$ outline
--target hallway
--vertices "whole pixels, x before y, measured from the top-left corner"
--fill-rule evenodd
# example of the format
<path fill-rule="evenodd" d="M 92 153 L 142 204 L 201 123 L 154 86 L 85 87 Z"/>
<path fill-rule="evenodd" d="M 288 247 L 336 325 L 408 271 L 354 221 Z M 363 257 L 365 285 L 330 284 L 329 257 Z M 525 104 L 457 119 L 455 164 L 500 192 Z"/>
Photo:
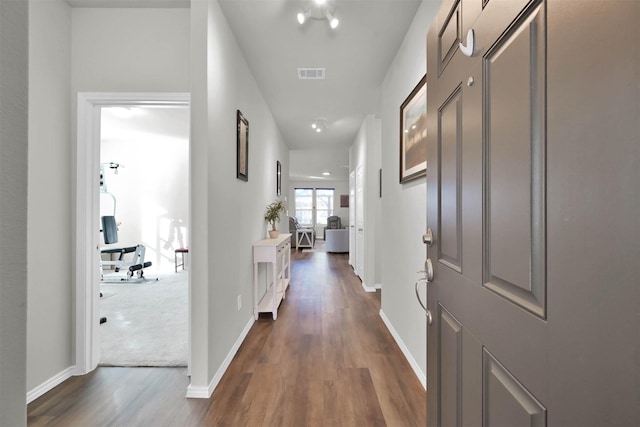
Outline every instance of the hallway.
<path fill-rule="evenodd" d="M 292 278 L 286 301 L 282 302 L 276 322 L 267 317 L 255 323 L 210 399 L 185 399 L 184 394 L 189 381 L 184 369 L 158 368 L 100 368 L 86 376 L 72 378 L 28 405 L 28 426 L 104 426 L 108 425 L 127 426 L 258 426 L 426 426 L 426 402 L 425 391 L 379 316 L 380 292 L 366 293 L 348 265 L 346 254 L 308 253 L 292 250 Z"/>

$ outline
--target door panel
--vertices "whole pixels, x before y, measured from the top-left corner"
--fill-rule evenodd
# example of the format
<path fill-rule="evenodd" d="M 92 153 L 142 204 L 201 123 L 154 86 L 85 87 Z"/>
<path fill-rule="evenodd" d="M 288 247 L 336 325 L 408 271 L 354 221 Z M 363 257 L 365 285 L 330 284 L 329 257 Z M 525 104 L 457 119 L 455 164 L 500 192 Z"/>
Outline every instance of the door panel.
<path fill-rule="evenodd" d="M 427 414 L 429 426 L 467 425 L 556 426 L 640 425 L 640 376 L 638 359 L 640 340 L 637 311 L 640 306 L 640 202 L 639 97 L 639 50 L 625 41 L 640 39 L 640 2 L 620 0 L 594 1 L 552 0 L 445 0 L 427 36 L 428 121 L 427 226 L 433 230 L 433 243 L 426 252 L 433 261 L 433 279 L 427 287 L 427 307 L 434 315 L 427 336 Z M 476 43 L 470 58 L 457 49 L 443 51 L 455 36 L 465 39 L 467 30 L 473 29 Z"/>
<path fill-rule="evenodd" d="M 485 287 L 541 317 L 545 316 L 546 279 L 545 274 L 545 199 L 545 83 L 544 79 L 545 61 L 545 30 L 544 7 L 538 5 L 529 9 L 497 41 L 486 53 L 483 60 L 484 82 L 484 114 L 485 204 Z"/>
<path fill-rule="evenodd" d="M 439 181 L 440 207 L 439 221 L 440 249 L 438 260 L 458 272 L 462 272 L 461 251 L 461 212 L 460 208 L 461 186 L 462 112 L 461 86 L 458 86 L 454 92 L 438 110 L 439 134 L 438 140 L 440 157 L 440 177 Z M 446 186 L 446 192 L 441 188 Z"/>
<path fill-rule="evenodd" d="M 438 395 L 440 403 L 440 417 L 439 424 L 446 426 L 460 426 L 462 418 L 462 401 L 461 397 L 462 389 L 462 327 L 458 321 L 443 307 L 439 304 L 439 328 L 440 352 L 439 357 L 440 365 L 439 370 L 440 374 Z"/>
<path fill-rule="evenodd" d="M 438 76 L 442 73 L 449 62 L 457 50 L 461 37 L 461 26 L 462 16 L 460 0 L 456 0 L 451 3 L 450 8 L 443 8 L 447 13 L 442 23 L 439 27 L 437 48 L 438 46 Z"/>
<path fill-rule="evenodd" d="M 484 349 L 483 374 L 484 381 L 483 388 L 483 426 L 519 426 L 542 427 L 546 426 L 546 410 L 525 387 L 514 378 L 502 364 L 495 359 L 491 353 Z"/>

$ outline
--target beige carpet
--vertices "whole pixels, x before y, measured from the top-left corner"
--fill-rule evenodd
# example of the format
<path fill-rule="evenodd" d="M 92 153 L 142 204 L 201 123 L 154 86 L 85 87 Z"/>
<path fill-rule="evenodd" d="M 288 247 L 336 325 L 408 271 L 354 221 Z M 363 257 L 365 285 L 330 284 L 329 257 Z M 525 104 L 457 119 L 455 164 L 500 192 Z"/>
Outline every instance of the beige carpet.
<path fill-rule="evenodd" d="M 184 271 L 156 274 L 151 271 L 144 270 L 148 277 L 159 277 L 159 281 L 140 283 L 103 283 L 99 286 L 103 295 L 100 302 L 101 310 L 100 316 L 106 316 L 108 321 L 100 326 L 101 344 L 101 366 L 186 366 L 188 355 L 188 272 Z"/>

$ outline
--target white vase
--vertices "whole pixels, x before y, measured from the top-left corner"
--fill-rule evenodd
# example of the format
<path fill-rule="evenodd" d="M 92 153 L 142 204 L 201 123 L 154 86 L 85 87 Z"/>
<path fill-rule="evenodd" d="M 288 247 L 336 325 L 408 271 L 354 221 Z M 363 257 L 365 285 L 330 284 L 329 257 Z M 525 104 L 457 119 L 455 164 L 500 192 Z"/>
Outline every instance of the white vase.
<path fill-rule="evenodd" d="M 278 237 L 280 233 L 279 230 L 269 230 L 269 235 L 271 239 L 274 239 Z"/>

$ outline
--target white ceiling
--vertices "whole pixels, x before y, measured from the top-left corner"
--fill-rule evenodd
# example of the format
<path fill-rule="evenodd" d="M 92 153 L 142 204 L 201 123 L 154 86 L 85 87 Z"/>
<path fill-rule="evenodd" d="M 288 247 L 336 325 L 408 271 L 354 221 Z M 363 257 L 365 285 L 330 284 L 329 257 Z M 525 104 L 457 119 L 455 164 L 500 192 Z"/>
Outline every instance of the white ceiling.
<path fill-rule="evenodd" d="M 336 30 L 331 30 L 326 20 L 310 19 L 302 26 L 297 23 L 296 14 L 303 9 L 303 0 L 219 0 L 220 5 L 286 142 L 292 150 L 335 150 L 336 156 L 316 156 L 314 161 L 301 165 L 291 165 L 294 177 L 316 176 L 323 170 L 339 171 L 349 159 L 343 155 L 353 143 L 365 115 L 376 112 L 380 102 L 380 87 L 392 61 L 420 5 L 421 0 L 336 0 L 335 16 L 341 21 Z M 66 0 L 72 7 L 188 7 L 189 0 Z M 298 80 L 296 70 L 301 67 L 326 68 L 326 80 Z M 319 117 L 326 118 L 328 125 L 326 132 L 318 133 L 311 129 L 312 120 Z M 306 174 L 300 167 L 310 169 Z"/>
<path fill-rule="evenodd" d="M 302 26 L 297 23 L 296 16 L 303 6 L 303 0 L 220 0 L 221 7 L 290 149 L 347 147 L 352 144 L 365 115 L 376 112 L 379 102 L 380 86 L 420 4 L 420 0 L 337 0 L 334 15 L 341 20 L 337 30 L 331 30 L 326 20 L 309 20 Z M 326 80 L 297 80 L 298 67 L 326 67 Z M 327 118 L 328 130 L 319 134 L 310 129 L 311 122 L 318 117 Z"/>

